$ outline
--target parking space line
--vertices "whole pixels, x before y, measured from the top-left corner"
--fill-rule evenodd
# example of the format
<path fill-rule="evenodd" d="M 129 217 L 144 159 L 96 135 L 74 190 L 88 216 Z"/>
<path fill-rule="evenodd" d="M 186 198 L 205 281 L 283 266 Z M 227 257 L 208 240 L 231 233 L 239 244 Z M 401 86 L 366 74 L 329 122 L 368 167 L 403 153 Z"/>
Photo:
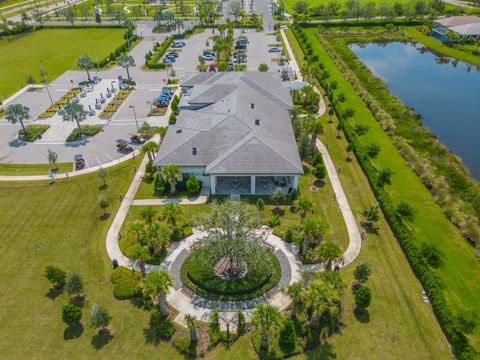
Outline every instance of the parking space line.
<path fill-rule="evenodd" d="M 96 155 L 94 155 L 99 165 L 103 165 L 102 164 L 99 159 Z"/>
<path fill-rule="evenodd" d="M 108 157 L 111 161 L 115 161 L 114 160 L 109 154 L 104 153 L 104 155 Z"/>

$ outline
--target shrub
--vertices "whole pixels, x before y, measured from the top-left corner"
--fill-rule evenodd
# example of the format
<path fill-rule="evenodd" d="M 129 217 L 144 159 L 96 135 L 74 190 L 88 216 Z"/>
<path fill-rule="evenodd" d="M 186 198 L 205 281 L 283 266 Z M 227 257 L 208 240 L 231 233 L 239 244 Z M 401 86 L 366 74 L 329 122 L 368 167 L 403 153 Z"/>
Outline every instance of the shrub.
<path fill-rule="evenodd" d="M 257 207 L 259 211 L 263 211 L 265 207 L 265 203 L 263 199 L 262 198 L 258 198 L 257 202 L 256 203 L 256 207 Z"/>
<path fill-rule="evenodd" d="M 371 299 L 371 289 L 365 286 L 361 286 L 355 291 L 354 296 L 356 306 L 361 309 L 365 309 L 370 305 Z"/>
<path fill-rule="evenodd" d="M 286 318 L 283 322 L 283 326 L 280 332 L 279 337 L 279 344 L 282 351 L 286 356 L 292 354 L 295 350 L 297 339 L 295 328 L 292 318 Z"/>
<path fill-rule="evenodd" d="M 289 195 L 291 201 L 295 201 L 298 197 L 298 190 L 294 188 L 295 189 L 292 189 Z"/>
<path fill-rule="evenodd" d="M 111 277 L 111 281 L 114 287 L 113 292 L 114 297 L 121 300 L 125 299 L 134 298 L 142 296 L 141 275 L 140 273 L 131 270 L 124 267 L 119 267 L 112 271 Z"/>
<path fill-rule="evenodd" d="M 355 279 L 360 282 L 366 282 L 368 279 L 371 273 L 371 269 L 370 265 L 366 262 L 361 263 L 363 264 L 358 265 L 355 269 L 353 274 Z"/>
<path fill-rule="evenodd" d="M 194 175 L 190 175 L 187 181 L 186 182 L 187 191 L 191 194 L 196 194 L 200 191 L 201 185 L 201 184 L 198 180 Z"/>
<path fill-rule="evenodd" d="M 69 326 L 76 323 L 80 322 L 82 315 L 82 311 L 80 307 L 73 304 L 67 304 L 62 307 L 62 320 Z"/>
<path fill-rule="evenodd" d="M 45 277 L 53 284 L 58 287 L 61 287 L 65 285 L 67 273 L 66 272 L 56 267 L 52 266 L 47 266 L 44 273 Z"/>
<path fill-rule="evenodd" d="M 177 120 L 177 118 L 174 112 L 173 111 L 170 115 L 169 120 L 169 125 L 175 125 Z"/>
<path fill-rule="evenodd" d="M 69 272 L 67 273 L 66 284 L 66 290 L 68 294 L 79 294 L 82 292 L 83 288 L 83 282 L 79 275 L 74 272 Z"/>
<path fill-rule="evenodd" d="M 26 128 L 27 132 L 26 135 L 23 129 L 23 128 L 19 130 L 18 134 L 23 140 L 31 142 L 31 141 L 35 141 L 36 139 L 41 138 L 41 135 L 51 126 L 47 125 L 27 125 Z"/>
<path fill-rule="evenodd" d="M 170 191 L 170 184 L 162 179 L 162 178 L 158 172 L 155 176 L 154 183 L 154 191 L 156 195 L 160 195 L 166 193 Z"/>
<path fill-rule="evenodd" d="M 267 72 L 269 69 L 268 65 L 264 63 L 263 63 L 259 65 L 258 70 L 258 71 L 263 72 Z"/>
<path fill-rule="evenodd" d="M 275 215 L 275 214 L 271 216 L 268 221 L 268 225 L 273 228 L 279 226 L 281 222 L 279 215 Z"/>
<path fill-rule="evenodd" d="M 189 338 L 187 337 L 181 337 L 173 340 L 173 346 L 182 353 L 189 355 L 195 356 L 196 354 L 195 348 L 195 344 L 191 342 Z"/>
<path fill-rule="evenodd" d="M 159 308 L 152 311 L 150 318 L 150 322 L 149 322 L 151 330 L 153 330 L 155 334 L 164 339 L 170 339 L 175 332 L 175 328 L 174 324 L 164 317 Z"/>
<path fill-rule="evenodd" d="M 79 130 L 79 128 L 78 127 L 73 130 L 72 131 L 68 136 L 66 140 L 66 142 L 70 142 L 75 141 L 80 139 L 82 134 L 87 137 L 90 137 L 95 135 L 102 129 L 102 125 L 81 125 Z"/>
<path fill-rule="evenodd" d="M 315 177 L 319 180 L 323 180 L 325 177 L 327 172 L 325 167 L 322 163 L 318 163 L 312 172 Z"/>

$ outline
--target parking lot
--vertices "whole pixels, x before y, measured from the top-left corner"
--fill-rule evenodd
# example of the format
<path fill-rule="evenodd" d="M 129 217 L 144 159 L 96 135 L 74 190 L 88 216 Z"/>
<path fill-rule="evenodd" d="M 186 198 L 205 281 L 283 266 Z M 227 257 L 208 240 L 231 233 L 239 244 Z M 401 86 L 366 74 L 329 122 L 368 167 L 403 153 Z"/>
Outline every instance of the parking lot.
<path fill-rule="evenodd" d="M 117 142 L 130 142 L 130 137 L 137 129 L 133 111 L 134 107 L 139 126 L 145 121 L 155 126 L 166 126 L 169 119 L 165 116 L 147 117 L 151 109 L 150 104 L 159 95 L 167 79 L 167 71 L 145 71 L 141 69 L 144 62 L 145 53 L 151 49 L 155 41 L 160 41 L 168 35 L 151 33 L 150 25 L 141 27 L 145 36 L 144 40 L 133 49 L 131 53 L 136 62 L 136 66 L 130 69 L 130 74 L 137 84 L 135 89 L 109 121 L 103 121 L 107 124 L 102 131 L 92 138 L 72 143 L 65 143 L 63 139 L 74 124 L 64 124 L 61 118 L 57 119 L 58 124 L 54 124 L 59 131 L 55 134 L 50 128 L 51 134 L 46 133 L 43 142 L 27 143 L 17 138 L 16 134 L 20 128 L 19 124 L 12 125 L 5 120 L 0 120 L 0 161 L 7 163 L 46 163 L 49 148 L 58 153 L 58 162 L 72 161 L 76 155 L 81 155 L 86 161 L 86 167 L 114 161 L 125 154 L 116 149 Z M 266 63 L 271 71 L 280 71 L 280 66 L 271 60 L 278 57 L 278 53 L 268 53 L 268 45 L 277 43 L 275 36 L 267 35 L 268 29 L 263 32 L 236 29 L 233 37 L 246 36 L 249 42 L 246 50 L 248 71 L 257 71 L 260 63 Z M 179 50 L 179 54 L 172 66 L 178 79 L 185 73 L 197 70 L 198 58 L 203 52 L 213 46 L 211 36 L 218 35 L 218 31 L 207 30 L 194 35 L 185 40 L 186 45 Z M 37 123 L 36 117 L 48 108 L 50 101 L 46 88 L 30 92 L 26 92 L 14 99 L 14 103 L 22 103 L 30 108 L 31 121 Z M 49 85 L 50 97 L 55 101 L 63 95 L 74 85 L 86 79 L 86 73 L 82 71 L 67 71 Z M 111 80 L 116 79 L 120 76 L 126 77 L 125 69 L 116 67 L 103 71 L 91 71 L 92 76 L 96 74 L 99 78 Z M 139 146 L 132 144 L 133 149 Z"/>

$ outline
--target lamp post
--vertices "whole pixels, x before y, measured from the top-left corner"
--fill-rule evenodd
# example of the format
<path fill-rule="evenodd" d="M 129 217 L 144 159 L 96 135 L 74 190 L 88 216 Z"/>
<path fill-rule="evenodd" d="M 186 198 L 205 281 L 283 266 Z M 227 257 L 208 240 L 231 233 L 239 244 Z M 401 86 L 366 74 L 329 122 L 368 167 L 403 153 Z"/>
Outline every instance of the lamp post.
<path fill-rule="evenodd" d="M 44 62 L 40 61 L 41 67 L 41 71 L 44 77 L 45 82 L 45 86 L 50 100 L 52 105 L 54 104 L 53 100 L 50 93 L 48 85 L 48 82 L 44 68 L 43 63 Z"/>
<path fill-rule="evenodd" d="M 139 127 L 137 118 L 135 108 L 133 105 L 130 105 L 129 108 L 132 108 L 133 112 L 136 125 L 137 131 L 138 133 L 139 131 Z"/>

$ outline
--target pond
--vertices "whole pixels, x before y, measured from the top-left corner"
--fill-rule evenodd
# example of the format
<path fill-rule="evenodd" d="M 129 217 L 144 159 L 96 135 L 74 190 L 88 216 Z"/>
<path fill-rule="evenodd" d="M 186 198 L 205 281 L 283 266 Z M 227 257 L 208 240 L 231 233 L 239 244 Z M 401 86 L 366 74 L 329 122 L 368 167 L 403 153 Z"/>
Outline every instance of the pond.
<path fill-rule="evenodd" d="M 388 86 L 391 92 L 422 116 L 422 123 L 434 134 L 451 150 L 460 157 L 476 179 L 480 179 L 480 73 L 476 71 L 475 67 L 462 62 L 454 62 L 441 60 L 434 54 L 428 51 L 422 51 L 423 46 L 409 43 L 392 42 L 385 44 L 351 44 L 350 48 L 376 76 L 380 77 Z"/>

